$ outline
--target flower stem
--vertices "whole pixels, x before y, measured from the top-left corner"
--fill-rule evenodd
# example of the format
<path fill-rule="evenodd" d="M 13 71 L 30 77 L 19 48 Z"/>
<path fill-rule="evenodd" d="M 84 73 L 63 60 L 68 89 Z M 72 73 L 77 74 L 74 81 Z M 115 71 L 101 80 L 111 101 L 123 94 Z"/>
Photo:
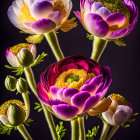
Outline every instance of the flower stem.
<path fill-rule="evenodd" d="M 25 127 L 22 123 L 21 125 L 17 126 L 18 131 L 19 131 L 24 138 L 26 140 L 32 140 L 31 136 L 30 136 Z"/>
<path fill-rule="evenodd" d="M 54 32 L 46 33 L 44 34 L 53 52 L 57 60 L 58 61 L 59 61 L 64 58 L 64 56 L 59 45 L 59 43 L 55 32 L 53 31 Z"/>
<path fill-rule="evenodd" d="M 98 62 L 107 44 L 107 40 L 102 39 L 98 37 L 94 37 L 93 45 L 93 49 L 91 57 L 92 59 Z"/>
<path fill-rule="evenodd" d="M 30 103 L 28 95 L 28 93 L 22 93 L 22 95 L 26 109 L 26 121 L 28 119 L 30 112 Z"/>
<path fill-rule="evenodd" d="M 110 127 L 110 125 L 108 123 L 104 122 L 103 121 L 103 125 L 102 134 L 101 132 L 100 140 L 105 140 Z"/>
<path fill-rule="evenodd" d="M 42 106 L 46 120 L 47 120 L 49 128 L 51 132 L 53 139 L 54 140 L 58 140 L 58 137 L 56 131 L 54 122 L 51 114 L 47 109 L 45 105 L 40 102 Z M 33 72 L 32 71 L 31 67 L 28 67 L 24 68 L 25 75 L 28 83 L 35 96 L 36 96 L 39 101 L 40 101 L 38 98 L 36 90 L 36 84 Z"/>
<path fill-rule="evenodd" d="M 76 120 L 72 120 L 71 123 L 71 132 L 72 130 L 71 135 L 72 140 L 79 140 L 79 124 L 78 119 L 74 119 Z"/>
<path fill-rule="evenodd" d="M 85 132 L 84 121 L 84 117 L 80 117 L 78 118 L 79 124 L 80 131 L 79 129 L 80 133 L 80 137 L 79 140 L 85 140 Z"/>
<path fill-rule="evenodd" d="M 110 140 L 119 128 L 121 126 L 117 125 L 113 127 L 110 132 L 106 139 L 106 140 Z"/>

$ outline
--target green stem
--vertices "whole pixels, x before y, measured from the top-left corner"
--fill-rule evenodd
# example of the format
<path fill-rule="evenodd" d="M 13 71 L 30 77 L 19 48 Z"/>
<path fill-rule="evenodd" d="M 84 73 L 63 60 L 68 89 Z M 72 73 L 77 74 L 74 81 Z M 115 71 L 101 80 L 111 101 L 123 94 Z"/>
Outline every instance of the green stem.
<path fill-rule="evenodd" d="M 110 125 L 105 122 L 103 122 L 103 126 L 102 133 L 100 137 L 100 140 L 105 140 L 110 127 Z"/>
<path fill-rule="evenodd" d="M 17 126 L 18 131 L 19 131 L 24 138 L 26 140 L 32 140 L 31 136 L 30 136 L 25 127 L 22 123 L 21 125 Z"/>
<path fill-rule="evenodd" d="M 51 132 L 53 139 L 54 140 L 58 140 L 58 137 L 56 131 L 54 122 L 51 114 L 47 109 L 45 105 L 40 102 L 41 103 L 45 116 L 46 119 L 48 123 L 49 128 Z M 40 101 L 38 98 L 36 90 L 36 85 L 34 76 L 31 68 L 30 67 L 26 67 L 24 70 L 27 81 L 30 87 L 34 94 L 37 98 L 39 101 Z"/>
<path fill-rule="evenodd" d="M 64 56 L 59 45 L 59 43 L 55 32 L 53 31 L 54 32 L 46 33 L 44 34 L 53 52 L 57 60 L 58 61 L 59 61 L 64 58 Z"/>
<path fill-rule="evenodd" d="M 74 119 L 76 120 L 72 120 L 71 123 L 71 132 L 72 130 L 71 135 L 72 140 L 79 140 L 79 124 L 78 119 Z"/>
<path fill-rule="evenodd" d="M 93 49 L 91 57 L 92 59 L 98 62 L 107 44 L 107 40 L 102 39 L 98 37 L 94 37 L 93 45 Z"/>
<path fill-rule="evenodd" d="M 113 127 L 110 132 L 109 135 L 108 135 L 106 140 L 110 140 L 119 128 L 121 126 L 117 125 Z"/>
<path fill-rule="evenodd" d="M 84 117 L 80 117 L 78 118 L 80 131 L 80 136 L 79 140 L 85 140 L 85 132 L 84 121 Z"/>
<path fill-rule="evenodd" d="M 30 103 L 28 95 L 28 93 L 22 93 L 22 95 L 26 109 L 26 121 L 28 119 L 30 112 Z"/>

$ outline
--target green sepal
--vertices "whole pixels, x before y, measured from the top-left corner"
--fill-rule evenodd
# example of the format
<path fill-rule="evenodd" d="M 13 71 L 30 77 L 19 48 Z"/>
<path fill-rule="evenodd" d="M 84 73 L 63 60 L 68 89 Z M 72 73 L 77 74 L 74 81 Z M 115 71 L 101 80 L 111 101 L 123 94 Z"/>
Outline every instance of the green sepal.
<path fill-rule="evenodd" d="M 34 121 L 35 120 L 33 120 L 30 118 L 28 118 L 25 122 L 24 120 L 24 124 L 27 126 L 30 126 L 30 123 Z"/>
<path fill-rule="evenodd" d="M 40 34 L 36 35 L 32 35 L 26 38 L 26 40 L 28 43 L 37 44 L 42 42 L 44 38 L 44 35 L 43 34 Z"/>
<path fill-rule="evenodd" d="M 94 36 L 91 34 L 87 33 L 86 35 L 86 39 L 87 38 L 90 40 L 94 40 Z"/>
<path fill-rule="evenodd" d="M 38 110 L 36 111 L 41 112 L 43 109 L 41 105 L 37 102 L 33 103 L 37 106 L 34 107 L 34 110 Z"/>

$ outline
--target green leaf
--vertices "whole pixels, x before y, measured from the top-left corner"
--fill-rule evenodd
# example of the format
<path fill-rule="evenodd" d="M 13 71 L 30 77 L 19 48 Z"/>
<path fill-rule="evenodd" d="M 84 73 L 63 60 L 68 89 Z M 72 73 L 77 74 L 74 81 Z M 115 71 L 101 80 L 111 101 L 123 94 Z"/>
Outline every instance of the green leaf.
<path fill-rule="evenodd" d="M 30 126 L 30 123 L 34 121 L 35 120 L 33 120 L 30 118 L 29 118 L 23 123 L 27 126 Z"/>
<path fill-rule="evenodd" d="M 24 71 L 24 67 L 12 67 L 8 65 L 5 65 L 6 68 L 13 70 L 12 72 L 16 73 L 17 77 L 19 75 L 22 75 Z"/>
<path fill-rule="evenodd" d="M 58 140 L 62 140 L 62 139 L 64 136 L 66 132 L 66 128 L 65 130 L 62 120 L 61 122 L 58 122 L 60 123 L 56 125 L 56 131 L 58 136 Z"/>
<path fill-rule="evenodd" d="M 94 40 L 94 36 L 91 34 L 87 33 L 86 36 L 89 40 Z"/>
<path fill-rule="evenodd" d="M 43 61 L 45 60 L 43 60 L 47 55 L 49 55 L 43 52 L 40 56 L 40 53 L 37 58 L 36 58 L 34 62 L 31 66 L 35 66 L 39 64 Z"/>
<path fill-rule="evenodd" d="M 5 134 L 10 135 L 12 131 L 13 130 L 17 130 L 17 127 L 15 126 L 6 126 L 0 122 L 0 134 Z"/>
<path fill-rule="evenodd" d="M 126 44 L 124 40 L 122 39 L 115 39 L 113 40 L 116 45 L 121 46 L 126 46 Z"/>
<path fill-rule="evenodd" d="M 37 44 L 42 42 L 44 38 L 44 35 L 43 34 L 40 34 L 36 35 L 32 35 L 26 38 L 26 40 L 28 43 Z"/>
<path fill-rule="evenodd" d="M 33 103 L 37 106 L 34 107 L 34 110 L 38 110 L 36 111 L 41 112 L 43 110 L 41 105 L 37 102 Z"/>
<path fill-rule="evenodd" d="M 19 31 L 19 33 L 26 34 L 27 34 L 27 33 L 23 31 Z"/>
<path fill-rule="evenodd" d="M 86 135 L 87 139 L 90 140 L 94 140 L 94 139 L 96 136 L 100 127 L 98 124 L 97 128 L 95 125 L 92 130 L 93 131 L 89 130 L 88 129 L 88 133 Z"/>

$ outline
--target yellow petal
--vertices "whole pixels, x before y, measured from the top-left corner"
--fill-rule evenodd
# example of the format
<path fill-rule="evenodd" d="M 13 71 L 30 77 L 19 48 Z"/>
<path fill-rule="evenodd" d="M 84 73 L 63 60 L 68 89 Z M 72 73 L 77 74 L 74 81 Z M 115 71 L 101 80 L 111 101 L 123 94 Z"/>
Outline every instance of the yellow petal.
<path fill-rule="evenodd" d="M 30 43 L 34 44 L 41 43 L 44 37 L 44 35 L 43 34 L 39 34 L 37 35 L 32 35 L 26 38 L 26 40 L 29 44 Z"/>

